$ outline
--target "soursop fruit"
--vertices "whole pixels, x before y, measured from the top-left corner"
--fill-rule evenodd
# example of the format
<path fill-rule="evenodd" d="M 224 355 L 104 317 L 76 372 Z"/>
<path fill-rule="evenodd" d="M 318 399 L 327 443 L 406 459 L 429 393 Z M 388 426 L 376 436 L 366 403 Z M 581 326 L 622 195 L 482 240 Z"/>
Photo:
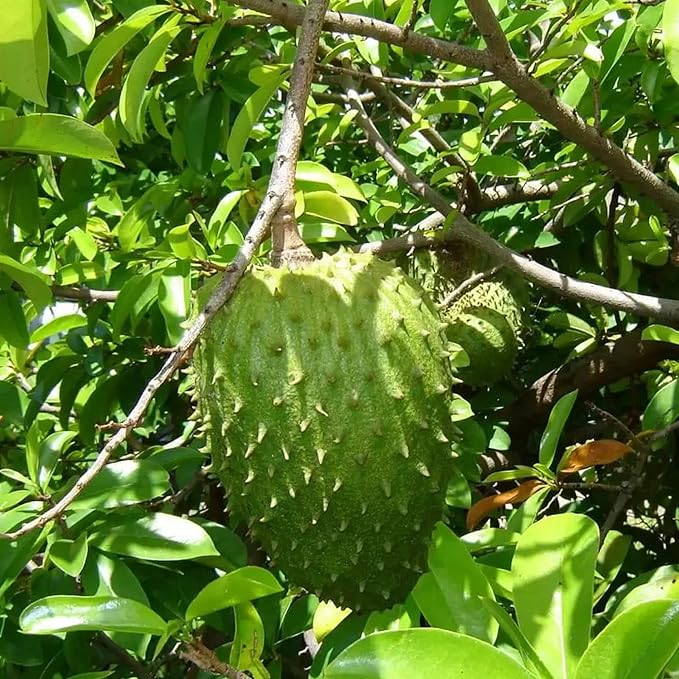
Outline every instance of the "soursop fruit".
<path fill-rule="evenodd" d="M 341 252 L 295 270 L 256 267 L 246 274 L 232 299 L 211 322 L 194 354 L 198 408 L 207 424 L 207 441 L 214 467 L 229 492 L 229 509 L 248 524 L 251 533 L 291 582 L 334 602 L 357 610 L 382 609 L 405 599 L 426 564 L 427 545 L 435 523 L 443 516 L 447 483 L 452 473 L 451 377 L 442 322 L 430 300 L 417 284 L 390 263 L 368 256 Z"/>
<path fill-rule="evenodd" d="M 484 279 L 440 312 L 448 323 L 447 334 L 449 340 L 461 346 L 469 356 L 469 366 L 458 368 L 457 376 L 464 382 L 473 386 L 490 384 L 499 380 L 510 372 L 522 344 L 526 290 L 522 281 L 510 272 L 500 271 L 491 277 Z M 474 274 L 492 269 L 494 263 L 487 255 L 463 243 L 456 243 L 449 249 L 417 251 L 411 259 L 408 268 L 432 296 L 435 302 L 441 304 L 451 292 Z"/>

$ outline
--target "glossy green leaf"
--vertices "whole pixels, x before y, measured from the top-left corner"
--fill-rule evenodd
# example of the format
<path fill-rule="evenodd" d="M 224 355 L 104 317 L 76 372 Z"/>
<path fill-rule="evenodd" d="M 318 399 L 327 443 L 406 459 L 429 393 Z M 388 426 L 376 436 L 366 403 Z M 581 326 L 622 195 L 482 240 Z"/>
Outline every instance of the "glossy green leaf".
<path fill-rule="evenodd" d="M 117 228 L 118 237 L 122 251 L 128 251 L 134 248 L 143 232 L 151 227 L 156 213 L 171 201 L 177 189 L 177 182 L 169 181 L 152 186 L 131 206 L 123 216 Z"/>
<path fill-rule="evenodd" d="M 245 193 L 243 190 L 236 190 L 228 193 L 221 199 L 209 220 L 207 227 L 207 238 L 210 245 L 213 250 L 217 250 L 222 246 L 228 244 L 240 245 L 243 241 L 243 237 L 240 231 L 228 228 L 228 219 L 231 213 Z"/>
<path fill-rule="evenodd" d="M 87 534 L 83 532 L 75 540 L 65 539 L 59 539 L 52 543 L 49 548 L 49 557 L 56 566 L 68 575 L 75 577 L 79 576 L 85 564 L 87 558 L 88 550 Z"/>
<path fill-rule="evenodd" d="M 547 425 L 541 438 L 539 450 L 539 459 L 542 464 L 548 467 L 552 464 L 563 429 L 569 417 L 578 395 L 578 391 L 574 390 L 561 397 L 553 407 L 550 413 Z"/>
<path fill-rule="evenodd" d="M 147 7 L 143 7 L 129 17 L 112 31 L 97 41 L 90 55 L 85 69 L 84 80 L 86 87 L 90 94 L 94 96 L 99 79 L 116 54 L 137 34 L 157 18 L 173 9 L 170 5 L 152 5 Z"/>
<path fill-rule="evenodd" d="M 42 549 L 47 535 L 51 532 L 51 527 L 48 526 L 40 531 L 35 531 L 12 541 L 6 540 L 0 540 L 0 597 L 13 586 L 17 577 L 36 553 Z M 0 514 L 0 532 L 7 532 L 15 529 L 34 518 L 37 509 L 33 507 L 33 511 L 27 511 L 24 504 L 22 507 Z"/>
<path fill-rule="evenodd" d="M 145 92 L 152 74 L 164 56 L 171 42 L 183 28 L 177 26 L 182 16 L 176 15 L 168 20 L 156 33 L 145 48 L 141 50 L 134 60 L 121 90 L 119 112 L 121 121 L 134 141 L 141 142 L 144 131 L 144 121 L 146 109 L 145 100 Z"/>
<path fill-rule="evenodd" d="M 614 616 L 615 617 L 634 607 L 646 602 L 662 599 L 666 599 L 679 600 L 679 579 L 675 576 L 669 576 L 664 578 L 655 580 L 641 585 L 631 590 L 622 600 L 615 609 Z"/>
<path fill-rule="evenodd" d="M 597 585 L 594 599 L 595 603 L 601 596 L 603 596 L 615 579 L 620 571 L 632 541 L 631 536 L 623 534 L 615 530 L 609 530 L 599 551 L 597 558 L 596 571 L 601 580 L 597 581 Z"/>
<path fill-rule="evenodd" d="M 679 648 L 679 600 L 650 601 L 641 603 L 618 616 L 595 638 L 582 658 L 574 675 L 575 679 L 589 679 L 593 677 L 600 679 L 656 679 Z"/>
<path fill-rule="evenodd" d="M 0 291 L 0 318 L 4 320 L 0 325 L 0 336 L 13 346 L 22 349 L 27 348 L 30 341 L 26 319 L 21 303 L 20 299 L 16 292 L 9 290 L 5 291 Z"/>
<path fill-rule="evenodd" d="M 44 324 L 36 328 L 31 334 L 30 339 L 32 343 L 41 341 L 58 334 L 64 333 L 71 329 L 85 326 L 87 323 L 87 318 L 83 315 L 77 314 L 68 314 L 56 317 Z"/>
<path fill-rule="evenodd" d="M 426 117 L 445 114 L 461 114 L 476 117 L 480 117 L 479 111 L 476 105 L 469 101 L 463 100 L 444 100 L 426 106 L 417 112 L 422 116 Z"/>
<path fill-rule="evenodd" d="M 492 643 L 496 639 L 498 626 L 493 617 L 482 604 L 479 597 L 494 599 L 493 591 L 483 574 L 475 563 L 463 542 L 443 524 L 439 523 L 435 529 L 428 557 L 429 568 L 443 597 L 436 604 L 438 608 L 445 608 L 448 629 L 477 637 Z M 430 601 L 425 605 L 423 598 L 418 596 L 417 587 L 413 595 L 419 606 L 423 602 L 422 612 L 432 625 L 438 625 L 442 611 L 432 612 Z"/>
<path fill-rule="evenodd" d="M 347 232 L 345 228 L 337 224 L 319 223 L 312 224 L 299 224 L 300 235 L 306 243 L 331 242 L 355 242 L 355 239 Z"/>
<path fill-rule="evenodd" d="M 232 126 L 227 145 L 227 157 L 233 171 L 237 171 L 240 167 L 243 153 L 253 128 L 266 108 L 269 102 L 286 78 L 288 74 L 273 74 L 267 82 L 254 92 L 242 106 Z"/>
<path fill-rule="evenodd" d="M 217 555 L 218 553 L 205 530 L 191 520 L 165 513 L 152 513 L 136 521 L 129 521 L 108 526 L 91 535 L 90 542 L 101 550 L 153 561 L 172 561 Z"/>
<path fill-rule="evenodd" d="M 211 582 L 202 589 L 190 603 L 185 614 L 185 619 L 189 620 L 207 615 L 216 611 L 282 591 L 282 587 L 269 571 L 255 566 L 246 566 L 220 577 Z"/>
<path fill-rule="evenodd" d="M 679 416 L 679 379 L 671 382 L 663 386 L 656 392 L 644 411 L 642 418 L 642 426 L 643 430 L 660 429 L 667 426 L 676 420 Z"/>
<path fill-rule="evenodd" d="M 534 649 L 522 633 L 517 624 L 505 609 L 495 601 L 487 598 L 482 598 L 482 603 L 496 619 L 501 629 L 519 652 L 524 663 L 535 675 L 541 679 L 552 679 L 552 675 L 539 657 Z"/>
<path fill-rule="evenodd" d="M 170 489 L 169 474 L 161 466 L 150 460 L 122 460 L 107 464 L 101 471 L 83 490 L 79 495 L 68 507 L 72 510 L 78 510 L 94 508 L 101 509 L 106 509 L 134 504 L 152 499 L 161 496 Z"/>
<path fill-rule="evenodd" d="M 68 445 L 76 438 L 78 432 L 70 431 L 60 431 L 50 434 L 39 443 L 36 474 L 35 473 L 36 481 L 41 489 L 47 490 L 55 468 Z"/>
<path fill-rule="evenodd" d="M 478 159 L 474 166 L 474 171 L 479 174 L 501 177 L 511 177 L 528 178 L 530 174 L 525 166 L 519 161 L 508 156 L 488 155 L 484 155 Z"/>
<path fill-rule="evenodd" d="M 47 9 L 45 0 L 23 0 L 19 2 L 4 3 L 2 16 L 3 28 L 0 37 L 0 78 L 8 88 L 23 98 L 43 106 L 47 105 L 47 86 L 49 63 L 49 52 L 47 26 Z M 0 148 L 2 145 L 2 135 L 0 131 Z"/>
<path fill-rule="evenodd" d="M 663 41 L 666 61 L 671 74 L 675 82 L 679 83 L 679 0 L 665 0 L 662 19 Z"/>
<path fill-rule="evenodd" d="M 162 314 L 165 320 L 168 336 L 171 342 L 176 345 L 181 339 L 184 333 L 183 324 L 190 315 L 191 305 L 190 261 L 182 260 L 165 268 L 161 276 L 158 292 L 158 303 Z"/>
<path fill-rule="evenodd" d="M 264 627 L 260 616 L 256 608 L 249 601 L 234 605 L 235 633 L 229 659 L 231 665 L 242 671 L 250 671 L 254 677 L 266 676 L 262 671 L 264 667 L 260 659 L 262 653 L 264 649 Z"/>
<path fill-rule="evenodd" d="M 57 595 L 45 597 L 31 604 L 20 615 L 20 626 L 26 634 L 52 634 L 80 630 L 105 631 L 117 631 L 160 634 L 164 632 L 166 624 L 156 613 L 146 606 L 130 599 L 111 597 L 97 597 Z"/>
<path fill-rule="evenodd" d="M 599 531 L 597 525 L 589 517 L 573 514 L 548 516 L 529 527 L 518 541 L 512 564 L 514 603 L 521 632 L 536 651 L 555 679 L 567 679 L 573 675 L 579 659 L 589 644 L 593 599 L 594 574 L 597 556 Z"/>
<path fill-rule="evenodd" d="M 403 630 L 380 632 L 361 639 L 342 652 L 322 673 L 322 679 L 411 679 L 415 677 L 444 677 L 448 679 L 467 679 L 473 677 L 496 677 L 504 679 L 530 679 L 533 675 L 507 655 L 490 645 L 475 638 L 445 630 L 418 628 Z"/>
<path fill-rule="evenodd" d="M 206 79 L 206 68 L 218 38 L 232 12 L 228 14 L 225 14 L 216 21 L 209 25 L 199 40 L 193 60 L 193 73 L 199 92 L 203 94 L 203 86 Z"/>
<path fill-rule="evenodd" d="M 16 153 L 22 153 L 73 156 L 79 158 L 94 159 L 121 164 L 116 151 L 110 140 L 98 129 L 73 117 L 59 114 L 45 113 L 24 115 L 13 119 L 0 121 L 0 150 Z"/>
<path fill-rule="evenodd" d="M 87 48 L 94 38 L 95 34 L 95 23 L 86 0 L 47 0 L 48 10 L 65 44 L 68 56 L 76 54 Z"/>
<path fill-rule="evenodd" d="M 220 90 L 212 89 L 205 93 L 190 104 L 187 112 L 184 133 L 186 145 L 186 156 L 190 167 L 200 174 L 207 174 L 212 164 L 220 142 L 222 131 L 222 116 L 225 109 Z"/>
<path fill-rule="evenodd" d="M 41 273 L 7 256 L 0 254 L 0 272 L 4 273 L 19 284 L 27 294 L 37 311 L 40 311 L 49 304 L 52 298 L 52 293 L 50 288 L 46 281 L 46 277 Z"/>
<path fill-rule="evenodd" d="M 358 223 L 358 213 L 351 203 L 344 198 L 331 191 L 320 190 L 322 191 L 304 192 L 305 215 L 309 215 L 340 224 L 355 225 Z"/>

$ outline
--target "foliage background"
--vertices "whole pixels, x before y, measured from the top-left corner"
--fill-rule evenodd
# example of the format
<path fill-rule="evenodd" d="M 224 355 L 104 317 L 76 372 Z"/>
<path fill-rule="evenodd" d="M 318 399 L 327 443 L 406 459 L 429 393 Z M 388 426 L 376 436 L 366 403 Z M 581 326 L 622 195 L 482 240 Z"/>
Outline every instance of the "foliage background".
<path fill-rule="evenodd" d="M 159 388 L 150 406 L 107 465 L 58 520 L 0 545 L 0 669 L 9 677 L 225 676 L 321 676 L 324 664 L 363 632 L 436 628 L 481 638 L 524 660 L 527 670 L 548 677 L 522 656 L 523 648 L 489 612 L 479 618 L 477 596 L 498 597 L 541 656 L 507 578 L 517 541 L 539 515 L 584 514 L 559 529 L 562 543 L 573 533 L 596 560 L 598 539 L 616 555 L 597 569 L 593 632 L 600 633 L 633 583 L 658 579 L 662 597 L 677 598 L 668 584 L 678 569 L 675 420 L 679 412 L 677 305 L 679 249 L 679 127 L 679 3 L 586 1 L 541 3 L 367 0 L 331 3 L 332 24 L 322 37 L 297 175 L 297 211 L 302 237 L 317 252 L 415 234 L 455 239 L 455 218 L 462 214 L 499 243 L 527 257 L 518 268 L 533 281 L 528 261 L 613 291 L 605 305 L 581 292 L 569 297 L 531 282 L 525 346 L 510 377 L 487 389 L 458 388 L 470 405 L 461 448 L 473 462 L 449 492 L 449 524 L 461 536 L 468 507 L 495 488 L 515 494 L 515 480 L 538 479 L 527 509 L 497 512 L 512 497 L 498 496 L 486 505 L 494 532 L 477 531 L 463 544 L 442 527 L 418 594 L 384 615 L 349 616 L 324 639 L 345 615 L 290 587 L 225 513 L 225 497 L 206 465 L 182 370 Z M 196 287 L 230 264 L 267 190 L 302 10 L 294 4 L 260 1 L 32 0 L 5 7 L 0 53 L 0 530 L 9 533 L 57 503 L 90 465 L 118 422 L 124 423 L 146 386 L 183 335 Z M 451 637 L 428 629 L 423 658 L 399 650 L 402 641 L 378 636 L 374 647 L 358 647 L 366 676 L 413 676 L 408 657 L 423 675 L 444 668 Z M 404 161 L 459 210 L 443 225 L 426 221 L 433 207 L 404 183 L 370 142 L 347 93 L 353 86 L 378 131 Z M 57 599 L 20 623 L 21 611 L 47 597 L 96 596 L 125 600 L 115 617 L 90 600 Z M 565 480 L 554 472 L 561 454 L 576 449 L 587 463 L 609 462 Z M 513 68 L 484 10 L 493 12 L 521 67 Z M 569 621 L 590 638 L 591 609 Z M 589 439 L 626 443 L 623 447 L 577 448 Z M 394 675 L 371 666 L 375 656 L 393 659 Z M 200 598 L 201 590 L 221 577 L 233 578 Z M 460 582 L 471 572 L 479 589 L 465 590 Z M 644 293 L 656 304 L 650 309 L 628 293 Z M 571 587 L 588 588 L 584 570 Z M 657 590 L 640 595 L 640 602 L 659 598 Z M 344 676 L 339 664 L 325 676 Z M 256 257 L 266 262 L 268 241 Z"/>

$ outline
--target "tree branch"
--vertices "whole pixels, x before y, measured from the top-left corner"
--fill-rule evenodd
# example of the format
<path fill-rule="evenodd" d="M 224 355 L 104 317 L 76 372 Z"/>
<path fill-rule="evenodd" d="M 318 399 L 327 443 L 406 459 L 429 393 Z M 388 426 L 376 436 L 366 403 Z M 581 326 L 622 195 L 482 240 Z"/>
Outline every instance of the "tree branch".
<path fill-rule="evenodd" d="M 437 238 L 416 234 L 387 241 L 368 243 L 361 247 L 360 251 L 369 251 L 377 254 L 419 247 L 435 247 L 443 242 L 459 240 L 469 243 L 487 253 L 502 265 L 519 272 L 526 278 L 541 286 L 551 290 L 564 297 L 595 303 L 672 323 L 679 322 L 679 301 L 627 292 L 577 280 L 553 270 L 521 255 L 502 245 L 476 227 L 461 214 L 457 214 L 450 229 Z M 364 130 L 371 143 L 399 177 L 409 185 L 415 194 L 421 197 L 434 207 L 442 216 L 439 223 L 443 222 L 443 217 L 455 212 L 449 201 L 420 178 L 395 152 L 385 141 L 366 112 L 352 84 L 349 80 L 346 87 L 349 105 L 357 111 L 356 121 Z"/>
<path fill-rule="evenodd" d="M 116 290 L 103 290 L 91 289 L 85 286 L 67 286 L 53 285 L 51 289 L 54 296 L 59 298 L 75 300 L 89 301 L 93 302 L 98 301 L 115 302 L 120 292 Z"/>
<path fill-rule="evenodd" d="M 0 533 L 0 538 L 14 540 L 59 518 L 78 495 L 104 467 L 114 452 L 141 421 L 147 409 L 160 387 L 167 382 L 189 357 L 203 330 L 221 307 L 229 300 L 259 247 L 268 233 L 272 220 L 283 204 L 290 181 L 290 171 L 294 175 L 299 142 L 299 128 L 289 121 L 296 119 L 294 115 L 285 114 L 268 189 L 243 243 L 214 292 L 159 371 L 146 386 L 126 420 L 117 425 L 117 430 L 101 449 L 94 462 L 84 473 L 62 499 L 33 520 L 27 522 L 14 532 Z M 295 62 L 286 108 L 293 107 L 298 111 L 302 101 L 301 116 L 302 121 L 309 92 L 315 56 L 315 49 L 312 57 L 303 56 Z M 313 0 L 307 9 L 311 20 L 303 25 L 300 43 L 308 48 L 308 31 L 316 31 L 317 12 L 326 5 L 327 0 Z"/>
<path fill-rule="evenodd" d="M 571 361 L 549 372 L 538 379 L 513 403 L 500 412 L 500 417 L 510 422 L 512 438 L 524 436 L 528 431 L 546 419 L 554 403 L 563 395 L 575 389 L 584 397 L 597 391 L 604 386 L 633 375 L 641 373 L 654 367 L 659 361 L 668 359 L 679 360 L 679 346 L 671 343 L 641 340 L 641 329 L 625 334 L 619 341 L 607 345 L 590 354 Z"/>
<path fill-rule="evenodd" d="M 319 40 L 329 0 L 310 0 L 303 17 L 301 33 L 294 65 L 291 76 L 291 84 L 282 121 L 282 128 L 288 133 L 280 137 L 276 153 L 277 180 L 270 185 L 270 190 L 275 190 L 281 196 L 282 202 L 272 221 L 271 227 L 272 239 L 271 262 L 273 266 L 297 266 L 313 259 L 313 255 L 304 243 L 300 235 L 295 214 L 295 178 L 297 162 L 302 141 L 307 102 L 310 92 Z"/>
<path fill-rule="evenodd" d="M 679 216 L 679 194 L 654 174 L 583 120 L 577 112 L 556 99 L 553 93 L 531 76 L 513 54 L 492 10 L 485 0 L 468 0 L 468 5 L 490 48 L 478 50 L 410 31 L 406 32 L 394 25 L 368 17 L 345 13 L 328 12 L 324 24 L 326 30 L 371 37 L 386 43 L 400 46 L 411 51 L 483 71 L 490 71 L 566 137 L 580 146 L 611 170 L 618 179 L 635 187 L 641 194 L 651 198 L 670 215 Z M 233 4 L 271 16 L 281 23 L 301 24 L 303 8 L 289 3 L 285 0 L 229 0 Z"/>
<path fill-rule="evenodd" d="M 514 54 L 494 13 L 487 0 L 465 0 L 478 28 L 486 41 L 488 54 L 494 62 L 489 69 L 546 120 L 553 124 L 563 135 L 583 148 L 612 171 L 617 178 L 632 185 L 643 195 L 647 195 L 654 200 L 670 215 L 679 216 L 679 194 L 667 184 L 603 135 L 594 127 L 587 124 L 576 111 L 555 98 L 554 94 L 529 74 Z"/>
<path fill-rule="evenodd" d="M 347 13 L 327 12 L 323 24 L 325 30 L 371 37 L 386 43 L 397 45 L 416 53 L 423 54 L 483 71 L 490 71 L 488 67 L 492 62 L 491 57 L 484 51 L 473 49 L 451 42 L 430 37 L 411 31 L 405 31 L 399 27 L 389 23 L 361 15 Z M 298 25 L 302 22 L 304 7 L 292 4 L 285 0 L 228 0 L 232 4 L 267 15 L 274 18 L 279 22 Z"/>

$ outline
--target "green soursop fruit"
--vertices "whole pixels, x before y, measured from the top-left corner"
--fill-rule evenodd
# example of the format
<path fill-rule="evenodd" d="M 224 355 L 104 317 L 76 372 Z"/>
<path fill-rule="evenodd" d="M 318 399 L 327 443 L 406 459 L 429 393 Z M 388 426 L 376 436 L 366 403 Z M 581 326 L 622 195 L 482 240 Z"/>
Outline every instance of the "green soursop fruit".
<path fill-rule="evenodd" d="M 511 370 L 522 343 L 521 338 L 526 293 L 523 282 L 510 272 L 501 271 L 491 277 L 484 279 L 440 312 L 448 323 L 447 335 L 449 340 L 461 346 L 469 356 L 469 366 L 457 369 L 457 375 L 463 382 L 475 386 L 490 384 L 507 375 Z M 456 243 L 448 250 L 417 251 L 412 258 L 408 268 L 440 305 L 451 292 L 474 274 L 492 269 L 494 263 L 487 255 L 462 243 Z"/>
<path fill-rule="evenodd" d="M 382 609 L 405 599 L 426 564 L 427 545 L 435 522 L 442 518 L 447 483 L 452 472 L 451 378 L 442 323 L 432 304 L 418 285 L 393 265 L 370 256 L 340 252 L 293 271 L 262 266 L 246 274 L 231 301 L 214 317 L 194 354 L 198 408 L 207 424 L 207 436 L 214 467 L 229 492 L 229 509 L 248 524 L 251 533 L 291 582 L 338 604 L 360 609 Z"/>

